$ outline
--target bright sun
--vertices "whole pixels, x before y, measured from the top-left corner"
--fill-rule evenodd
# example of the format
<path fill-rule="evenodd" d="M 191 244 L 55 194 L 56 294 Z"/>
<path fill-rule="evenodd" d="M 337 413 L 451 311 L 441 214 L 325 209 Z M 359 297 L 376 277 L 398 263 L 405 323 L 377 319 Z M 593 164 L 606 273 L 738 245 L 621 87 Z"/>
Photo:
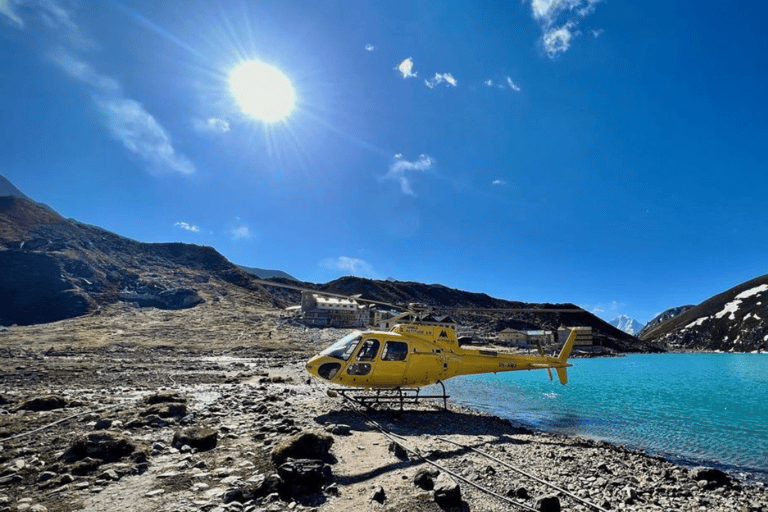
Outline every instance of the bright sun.
<path fill-rule="evenodd" d="M 294 89 L 288 77 L 278 69 L 274 67 L 256 60 L 252 60 L 239 65 L 232 73 L 229 80 L 231 91 L 244 113 L 264 122 L 269 123 L 282 120 L 288 116 L 293 109 L 296 97 Z"/>

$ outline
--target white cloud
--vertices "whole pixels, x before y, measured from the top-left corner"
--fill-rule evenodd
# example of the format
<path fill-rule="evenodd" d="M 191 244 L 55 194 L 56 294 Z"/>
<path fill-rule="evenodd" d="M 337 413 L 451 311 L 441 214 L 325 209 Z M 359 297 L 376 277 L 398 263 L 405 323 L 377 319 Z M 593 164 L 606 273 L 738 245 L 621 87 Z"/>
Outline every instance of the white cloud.
<path fill-rule="evenodd" d="M 327 258 L 321 261 L 321 266 L 331 270 L 338 270 L 343 271 L 355 276 L 371 276 L 375 274 L 371 265 L 365 261 L 360 259 L 343 256 L 335 258 Z"/>
<path fill-rule="evenodd" d="M 493 80 L 489 79 L 488 80 L 484 82 L 484 86 L 485 85 L 489 87 L 492 87 L 494 85 Z"/>
<path fill-rule="evenodd" d="M 98 45 L 92 40 L 84 35 L 81 29 L 75 22 L 73 18 L 73 14 L 59 5 L 53 0 L 38 0 L 38 5 L 40 9 L 39 14 L 47 26 L 52 29 L 59 31 L 64 40 L 71 46 L 80 50 L 90 50 L 95 49 Z"/>
<path fill-rule="evenodd" d="M 93 99 L 103 116 L 103 122 L 115 139 L 122 143 L 124 147 L 141 158 L 153 172 L 171 171 L 187 175 L 195 172 L 195 168 L 191 161 L 174 149 L 169 135 L 153 116 L 137 101 L 125 97 L 119 82 L 111 77 L 98 73 L 87 60 L 74 54 L 72 50 L 92 49 L 97 45 L 85 38 L 73 20 L 72 14 L 52 0 L 39 0 L 37 5 L 43 18 L 48 26 L 61 32 L 63 36 L 59 37 L 62 45 L 54 48 L 50 53 L 51 61 L 71 77 L 88 86 L 92 93 Z"/>
<path fill-rule="evenodd" d="M 190 224 L 186 222 L 181 221 L 176 223 L 173 225 L 182 229 L 196 233 L 200 231 L 199 227 L 195 225 L 190 225 Z"/>
<path fill-rule="evenodd" d="M 432 79 L 425 80 L 425 85 L 430 88 L 433 88 L 437 85 L 444 82 L 447 84 L 445 85 L 456 87 L 457 83 L 456 79 L 453 77 L 451 73 L 445 73 L 441 74 L 437 72 Z"/>
<path fill-rule="evenodd" d="M 396 69 L 402 74 L 404 79 L 411 77 L 416 77 L 417 73 L 412 71 L 413 69 L 413 62 L 412 57 L 408 57 L 410 58 L 405 59 L 398 65 Z"/>
<path fill-rule="evenodd" d="M 592 35 L 596 38 L 600 36 L 604 31 L 604 29 L 600 29 L 594 30 L 595 29 L 591 30 Z"/>
<path fill-rule="evenodd" d="M 574 25 L 571 21 L 561 27 L 547 31 L 542 37 L 542 42 L 547 55 L 551 58 L 553 58 L 560 53 L 563 53 L 570 48 L 570 44 L 574 34 L 573 30 Z"/>
<path fill-rule="evenodd" d="M 9 19 L 16 24 L 20 28 L 24 28 L 24 21 L 14 10 L 16 2 L 12 0 L 0 0 L 0 13 Z"/>
<path fill-rule="evenodd" d="M 234 227 L 230 230 L 230 234 L 234 240 L 249 239 L 253 236 L 248 226 L 246 225 L 241 225 Z"/>
<path fill-rule="evenodd" d="M 120 84 L 115 80 L 111 78 L 97 73 L 89 63 L 79 59 L 60 45 L 51 52 L 51 57 L 56 65 L 57 65 L 69 75 L 103 93 L 108 93 L 110 92 L 119 93 L 120 89 Z"/>
<path fill-rule="evenodd" d="M 414 161 L 404 160 L 400 154 L 395 156 L 395 161 L 391 164 L 387 173 L 383 178 L 397 181 L 400 183 L 401 191 L 406 195 L 417 197 L 412 187 L 408 173 L 429 171 L 434 166 L 434 160 L 427 155 L 420 155 L 418 159 Z"/>
<path fill-rule="evenodd" d="M 507 184 L 508 183 L 504 180 L 498 179 L 494 180 L 493 180 L 492 184 L 496 186 L 502 186 Z"/>
<path fill-rule="evenodd" d="M 376 48 L 375 46 L 371 44 L 367 44 L 365 47 L 365 50 L 369 52 L 371 52 L 375 50 Z"/>
<path fill-rule="evenodd" d="M 196 119 L 193 121 L 193 125 L 196 131 L 200 133 L 227 133 L 230 129 L 230 124 L 228 120 L 213 117 L 206 119 Z"/>
<path fill-rule="evenodd" d="M 521 91 L 521 88 L 510 78 L 512 77 L 507 76 L 506 79 L 508 86 L 513 90 L 517 92 Z"/>
<path fill-rule="evenodd" d="M 188 175 L 195 172 L 195 166 L 183 155 L 176 153 L 169 136 L 155 118 L 145 110 L 143 106 L 134 100 L 120 97 L 108 99 L 96 99 L 97 104 L 105 116 L 105 124 L 113 136 L 122 143 L 125 148 L 137 155 L 150 165 L 150 169 L 154 171 L 170 170 L 182 174 Z"/>
<path fill-rule="evenodd" d="M 531 0 L 532 17 L 540 24 L 542 32 L 542 42 L 545 51 L 550 58 L 554 58 L 558 55 L 567 51 L 570 47 L 573 37 L 580 34 L 578 26 L 583 19 L 593 13 L 597 4 L 604 0 Z M 593 32 L 594 36 L 600 35 Z"/>

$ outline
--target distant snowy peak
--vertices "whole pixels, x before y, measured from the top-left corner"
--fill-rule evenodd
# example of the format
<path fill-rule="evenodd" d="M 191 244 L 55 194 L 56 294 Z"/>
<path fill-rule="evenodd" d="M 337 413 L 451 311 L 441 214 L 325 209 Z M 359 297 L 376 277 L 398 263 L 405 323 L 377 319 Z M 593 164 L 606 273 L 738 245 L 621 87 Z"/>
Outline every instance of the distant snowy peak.
<path fill-rule="evenodd" d="M 610 324 L 627 333 L 631 335 L 637 335 L 642 328 L 644 326 L 638 322 L 634 319 L 626 315 L 622 315 L 610 321 Z"/>

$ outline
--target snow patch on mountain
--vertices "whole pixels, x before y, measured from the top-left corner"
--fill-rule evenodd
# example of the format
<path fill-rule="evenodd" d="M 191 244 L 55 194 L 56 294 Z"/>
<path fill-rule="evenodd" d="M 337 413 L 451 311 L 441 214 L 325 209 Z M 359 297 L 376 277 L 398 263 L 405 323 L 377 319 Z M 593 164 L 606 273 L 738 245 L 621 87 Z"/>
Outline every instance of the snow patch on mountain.
<path fill-rule="evenodd" d="M 621 315 L 610 322 L 610 324 L 627 333 L 631 335 L 636 335 L 642 329 L 643 325 L 638 322 L 634 319 L 626 315 Z"/>

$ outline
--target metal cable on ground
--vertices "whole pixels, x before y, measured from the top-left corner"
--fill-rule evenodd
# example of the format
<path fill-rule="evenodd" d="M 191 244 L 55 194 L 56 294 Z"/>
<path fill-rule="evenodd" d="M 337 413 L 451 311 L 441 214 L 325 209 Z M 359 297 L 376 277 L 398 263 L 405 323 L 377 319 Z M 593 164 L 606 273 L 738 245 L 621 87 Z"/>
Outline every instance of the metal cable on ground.
<path fill-rule="evenodd" d="M 583 504 L 593 508 L 601 512 L 608 512 L 607 510 L 582 498 L 579 497 L 572 493 L 557 486 L 530 474 L 489 454 L 477 449 L 445 438 L 435 437 L 435 439 L 469 449 L 497 462 L 502 465 L 519 473 L 540 483 L 550 487 L 562 493 Z"/>
<path fill-rule="evenodd" d="M 61 419 L 33 430 L 2 439 L 3 442 L 8 441 L 29 435 L 46 429 L 69 420 L 86 414 L 100 412 L 119 407 L 128 402 L 123 402 L 121 403 L 88 411 L 81 412 Z"/>
<path fill-rule="evenodd" d="M 524 504 L 518 502 L 508 497 L 499 494 L 472 481 L 452 471 L 447 468 L 424 457 L 418 450 L 410 448 L 402 444 L 403 437 L 396 434 L 391 433 L 378 423 L 367 415 L 354 407 L 352 410 L 363 417 L 372 424 L 386 437 L 399 445 L 406 451 L 414 454 L 421 460 L 439 469 L 447 474 L 472 486 L 479 490 L 517 507 L 530 512 L 537 512 L 537 510 Z M 347 400 L 354 403 L 351 399 L 344 397 Z"/>

